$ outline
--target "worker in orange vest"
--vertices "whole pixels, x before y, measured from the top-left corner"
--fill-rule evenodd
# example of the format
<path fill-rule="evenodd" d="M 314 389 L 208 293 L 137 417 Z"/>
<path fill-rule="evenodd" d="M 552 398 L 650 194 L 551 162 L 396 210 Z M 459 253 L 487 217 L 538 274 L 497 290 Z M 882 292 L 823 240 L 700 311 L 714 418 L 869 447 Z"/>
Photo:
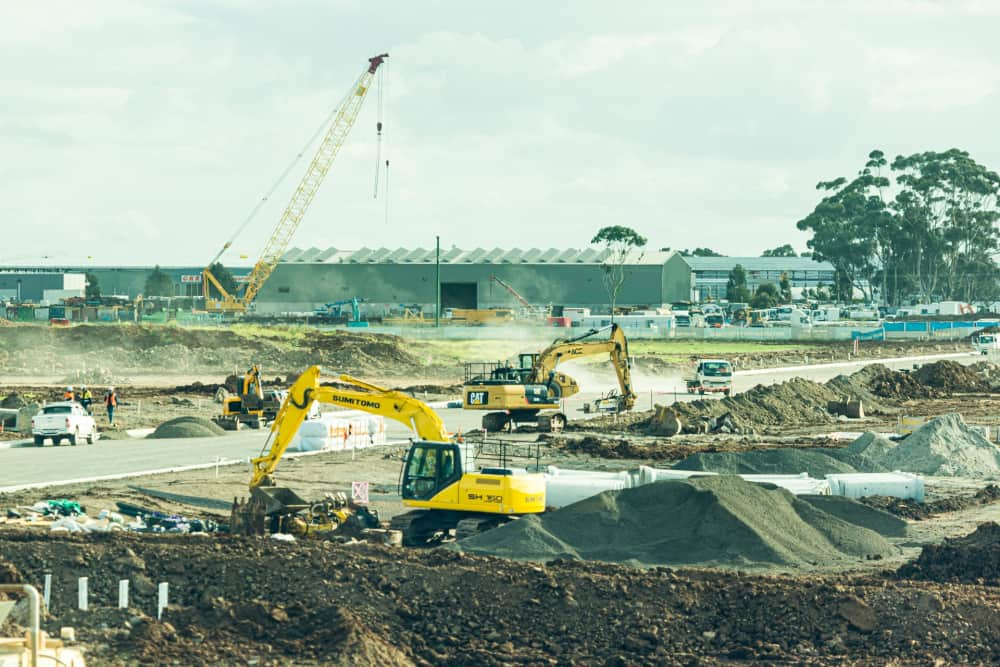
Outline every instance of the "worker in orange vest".
<path fill-rule="evenodd" d="M 115 409 L 118 405 L 118 397 L 114 387 L 110 387 L 105 397 L 105 402 L 107 410 L 109 424 L 113 424 L 113 418 Z"/>
<path fill-rule="evenodd" d="M 63 394 L 63 401 L 71 401 L 75 400 L 75 394 L 72 386 L 67 386 Z"/>

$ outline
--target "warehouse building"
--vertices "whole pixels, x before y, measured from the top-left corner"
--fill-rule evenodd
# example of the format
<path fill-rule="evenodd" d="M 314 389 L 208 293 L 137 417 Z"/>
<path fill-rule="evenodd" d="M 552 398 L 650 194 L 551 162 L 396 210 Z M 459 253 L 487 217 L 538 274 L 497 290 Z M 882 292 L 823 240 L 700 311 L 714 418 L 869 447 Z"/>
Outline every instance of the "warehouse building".
<path fill-rule="evenodd" d="M 256 310 L 259 314 L 306 313 L 326 303 L 355 298 L 364 301 L 364 313 L 380 317 L 407 307 L 433 314 L 437 265 L 435 249 L 363 249 L 355 251 L 311 248 L 289 250 L 257 297 Z M 603 280 L 606 251 L 594 249 L 466 249 L 452 248 L 440 251 L 441 308 L 518 308 L 520 302 L 493 277 L 508 284 L 532 305 L 578 307 L 607 311 L 608 293 Z M 626 279 L 617 302 L 622 306 L 656 306 L 668 302 L 669 287 L 664 268 L 673 252 L 647 252 L 625 265 Z"/>
<path fill-rule="evenodd" d="M 8 301 L 20 303 L 58 303 L 60 299 L 75 297 L 83 297 L 85 293 L 86 281 L 83 273 L 36 269 L 5 269 L 0 272 L 0 301 Z"/>
<path fill-rule="evenodd" d="M 745 270 L 748 289 L 753 293 L 760 284 L 771 283 L 778 285 L 783 274 L 787 274 L 794 295 L 798 296 L 802 290 L 820 287 L 831 287 L 834 283 L 834 268 L 832 264 L 803 257 L 697 257 L 675 254 L 667 260 L 664 270 L 665 280 L 673 286 L 670 301 L 684 300 L 701 301 L 726 299 L 726 288 L 731 271 L 739 264 Z"/>

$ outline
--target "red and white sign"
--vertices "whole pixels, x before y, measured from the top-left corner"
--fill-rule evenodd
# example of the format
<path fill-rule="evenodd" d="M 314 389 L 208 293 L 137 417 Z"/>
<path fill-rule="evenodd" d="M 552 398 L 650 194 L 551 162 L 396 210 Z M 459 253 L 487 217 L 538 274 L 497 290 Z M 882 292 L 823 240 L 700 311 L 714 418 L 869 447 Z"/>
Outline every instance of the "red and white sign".
<path fill-rule="evenodd" d="M 202 283 L 202 274 L 196 274 L 192 275 L 188 274 L 186 275 L 181 275 L 180 280 L 181 283 Z"/>
<path fill-rule="evenodd" d="M 352 482 L 352 502 L 359 504 L 365 504 L 369 503 L 369 482 L 364 481 L 362 482 Z"/>

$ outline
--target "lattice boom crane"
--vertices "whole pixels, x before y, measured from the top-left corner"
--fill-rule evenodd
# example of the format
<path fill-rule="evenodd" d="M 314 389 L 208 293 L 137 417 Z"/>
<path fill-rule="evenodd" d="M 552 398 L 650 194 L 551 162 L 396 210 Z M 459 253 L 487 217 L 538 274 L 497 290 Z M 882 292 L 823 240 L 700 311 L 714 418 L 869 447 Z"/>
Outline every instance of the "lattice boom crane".
<path fill-rule="evenodd" d="M 248 278 L 242 296 L 230 294 L 209 269 L 232 243 L 227 243 L 209 266 L 203 270 L 203 292 L 206 310 L 210 312 L 231 313 L 245 312 L 275 268 L 287 249 L 291 239 L 308 209 L 359 114 L 369 89 L 380 65 L 388 58 L 388 53 L 369 58 L 368 65 L 337 108 L 334 118 L 305 173 Z M 221 297 L 217 299 L 212 297 L 213 286 Z"/>

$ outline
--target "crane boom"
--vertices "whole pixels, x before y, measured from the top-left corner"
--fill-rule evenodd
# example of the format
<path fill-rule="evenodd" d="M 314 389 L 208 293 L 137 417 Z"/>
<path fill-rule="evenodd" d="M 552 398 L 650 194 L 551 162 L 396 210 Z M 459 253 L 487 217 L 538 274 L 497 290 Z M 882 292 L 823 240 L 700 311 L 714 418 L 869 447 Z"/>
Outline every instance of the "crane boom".
<path fill-rule="evenodd" d="M 291 239 L 308 209 L 359 114 L 368 91 L 379 66 L 388 58 L 388 53 L 369 58 L 369 63 L 338 107 L 334 119 L 319 146 L 310 164 L 248 277 L 242 297 L 230 294 L 206 266 L 203 272 L 203 290 L 206 310 L 212 312 L 245 312 L 275 268 L 287 249 Z M 220 299 L 211 299 L 211 289 L 213 285 L 220 295 Z"/>

